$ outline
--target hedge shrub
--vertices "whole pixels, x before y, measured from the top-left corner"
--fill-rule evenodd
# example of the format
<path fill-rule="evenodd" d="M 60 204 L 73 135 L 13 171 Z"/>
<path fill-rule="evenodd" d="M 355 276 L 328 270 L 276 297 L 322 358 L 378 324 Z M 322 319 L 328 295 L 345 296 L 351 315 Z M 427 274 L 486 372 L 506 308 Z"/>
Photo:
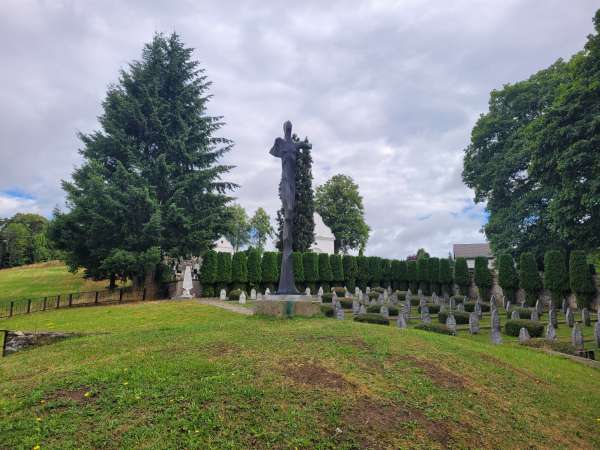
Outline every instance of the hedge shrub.
<path fill-rule="evenodd" d="M 440 287 L 440 259 L 436 257 L 430 257 L 428 263 L 429 290 L 432 294 L 434 292 L 439 294 L 440 292 L 439 285 Z"/>
<path fill-rule="evenodd" d="M 448 335 L 455 335 L 455 332 L 450 329 L 444 324 L 438 324 L 433 322 L 429 324 L 421 323 L 415 325 L 414 329 L 422 330 L 432 332 Z"/>
<path fill-rule="evenodd" d="M 362 256 L 356 257 L 357 268 L 357 272 L 356 279 L 358 284 L 360 288 L 364 291 L 366 287 L 369 280 L 369 262 L 366 256 Z"/>
<path fill-rule="evenodd" d="M 380 293 L 376 291 L 371 291 L 368 295 L 369 300 L 377 300 L 379 297 Z"/>
<path fill-rule="evenodd" d="M 392 282 L 392 273 L 391 260 L 389 259 L 382 259 L 381 262 L 381 275 L 382 285 L 385 287 L 391 286 Z"/>
<path fill-rule="evenodd" d="M 202 297 L 208 298 L 211 297 L 215 297 L 214 287 L 211 285 L 203 285 L 202 288 Z"/>
<path fill-rule="evenodd" d="M 468 289 L 470 285 L 470 275 L 469 273 L 466 259 L 462 257 L 458 257 L 455 261 L 454 272 L 454 282 L 459 288 L 461 294 L 466 295 L 468 294 Z"/>
<path fill-rule="evenodd" d="M 277 260 L 278 256 L 276 252 L 264 252 L 261 263 L 261 277 L 262 281 L 267 287 L 271 287 L 278 282 L 278 264 Z"/>
<path fill-rule="evenodd" d="M 243 288 L 247 282 L 248 278 L 247 263 L 247 257 L 246 253 L 242 252 L 238 252 L 233 255 L 232 262 L 232 282 L 238 287 Z"/>
<path fill-rule="evenodd" d="M 305 282 L 311 290 L 311 292 L 316 292 L 316 283 L 319 279 L 318 254 L 310 252 L 303 253 L 303 265 Z"/>
<path fill-rule="evenodd" d="M 241 295 L 242 291 L 241 289 L 235 289 L 230 291 L 228 296 L 228 300 L 231 300 L 238 301 Z"/>
<path fill-rule="evenodd" d="M 220 286 L 224 288 L 231 283 L 232 279 L 232 261 L 231 254 L 226 252 L 218 252 L 217 269 L 217 282 Z"/>
<path fill-rule="evenodd" d="M 576 250 L 571 252 L 569 263 L 569 272 L 570 286 L 572 291 L 575 292 L 577 301 L 579 308 L 589 308 L 596 289 L 592 277 L 592 273 L 590 269 L 585 252 Z"/>
<path fill-rule="evenodd" d="M 490 296 L 490 290 L 492 286 L 493 281 L 492 274 L 488 266 L 488 258 L 481 256 L 475 258 L 474 277 L 474 281 L 478 288 L 482 298 L 487 300 Z"/>
<path fill-rule="evenodd" d="M 405 290 L 408 289 L 407 268 L 407 261 L 403 260 L 401 260 L 400 262 L 399 260 L 398 277 L 398 284 L 397 288 L 401 290 Z"/>
<path fill-rule="evenodd" d="M 206 253 L 202 261 L 202 265 L 200 271 L 200 281 L 204 284 L 213 284 L 217 282 L 217 266 L 218 264 L 217 259 L 218 257 L 216 252 L 211 250 Z"/>
<path fill-rule="evenodd" d="M 333 280 L 333 276 L 330 264 L 329 255 L 326 253 L 319 253 L 318 256 L 319 278 L 324 291 L 329 291 L 329 286 L 332 280 Z"/>
<path fill-rule="evenodd" d="M 324 303 L 331 303 L 332 301 L 332 293 L 323 293 L 322 297 L 321 295 L 322 301 Z"/>
<path fill-rule="evenodd" d="M 530 306 L 534 306 L 542 287 L 542 283 L 539 274 L 536 259 L 532 252 L 525 252 L 520 255 L 519 273 L 520 285 L 524 290 L 526 294 L 526 303 Z"/>
<path fill-rule="evenodd" d="M 457 325 L 464 324 L 468 324 L 469 322 L 469 318 L 470 314 L 466 312 L 454 311 L 452 314 L 454 317 Z M 443 324 L 445 324 L 449 314 L 448 310 L 444 312 L 439 312 L 438 317 L 438 321 Z"/>
<path fill-rule="evenodd" d="M 305 280 L 304 268 L 303 257 L 303 253 L 301 252 L 294 251 L 292 255 L 293 262 L 293 266 L 294 280 L 297 286 L 304 284 Z"/>
<path fill-rule="evenodd" d="M 371 287 L 381 286 L 382 274 L 382 259 L 378 257 L 374 256 L 367 257 L 368 262 L 369 280 Z"/>
<path fill-rule="evenodd" d="M 566 265 L 566 261 L 564 253 L 559 250 L 548 250 L 544 256 L 544 273 L 543 282 L 544 288 L 551 292 L 552 303 L 555 308 L 560 307 L 563 296 L 569 291 L 569 278 Z"/>
<path fill-rule="evenodd" d="M 468 302 L 464 302 L 465 311 L 468 312 L 474 312 L 476 302 L 474 301 L 470 301 Z M 490 303 L 480 302 L 481 310 L 483 312 L 489 312 L 491 308 Z"/>
<path fill-rule="evenodd" d="M 353 299 L 347 298 L 341 298 L 339 299 L 338 299 L 343 309 L 351 309 L 353 305 Z"/>
<path fill-rule="evenodd" d="M 356 282 L 357 274 L 358 269 L 355 256 L 349 255 L 344 255 L 342 259 L 344 278 L 345 283 L 348 289 L 353 292 L 356 286 Z"/>
<path fill-rule="evenodd" d="M 417 281 L 418 283 L 417 274 L 417 260 L 411 260 L 407 262 L 407 275 L 406 275 L 409 286 L 413 293 L 413 294 L 417 293 L 418 288 Z"/>
<path fill-rule="evenodd" d="M 260 252 L 256 249 L 249 249 L 247 253 L 247 277 L 249 285 L 254 288 L 258 287 L 261 281 L 261 261 Z"/>
<path fill-rule="evenodd" d="M 431 314 L 438 314 L 440 310 L 441 306 L 441 305 L 431 303 L 427 303 L 426 306 L 428 307 L 430 315 Z M 419 305 L 418 310 L 419 314 L 421 312 L 421 308 Z"/>
<path fill-rule="evenodd" d="M 507 317 L 509 320 L 512 316 L 512 311 L 517 311 L 520 319 L 525 319 L 529 320 L 531 316 L 532 308 L 522 307 L 516 306 L 512 306 L 507 312 Z"/>
<path fill-rule="evenodd" d="M 422 290 L 423 294 L 429 294 L 429 257 L 423 256 L 417 260 L 417 274 L 418 288 Z"/>
<path fill-rule="evenodd" d="M 380 305 L 371 305 L 366 308 L 367 312 L 370 313 L 380 313 L 381 307 Z M 398 315 L 398 308 L 394 306 L 391 306 L 387 305 L 389 314 L 393 316 Z"/>
<path fill-rule="evenodd" d="M 504 294 L 508 301 L 515 304 L 516 294 L 519 284 L 519 279 L 514 260 L 511 254 L 506 252 L 500 254 L 498 258 L 498 282 L 503 291 Z"/>
<path fill-rule="evenodd" d="M 379 314 L 372 314 L 366 313 L 368 314 L 360 314 L 354 317 L 354 321 L 358 322 L 371 323 L 385 325 L 389 325 L 389 319 L 384 318 L 384 317 Z"/>
<path fill-rule="evenodd" d="M 453 281 L 452 270 L 450 259 L 446 258 L 441 258 L 439 264 L 439 281 L 442 293 L 445 292 L 452 293 L 452 285 Z"/>
<path fill-rule="evenodd" d="M 544 329 L 544 325 L 542 322 L 522 319 L 518 320 L 508 320 L 505 325 L 505 334 L 511 336 L 518 337 L 520 332 L 520 328 L 525 328 L 528 330 L 530 337 L 542 337 Z"/>
<path fill-rule="evenodd" d="M 338 287 L 333 287 L 331 290 L 332 294 L 334 291 L 338 297 L 344 297 L 346 292 L 346 290 L 342 287 L 336 286 Z"/>
<path fill-rule="evenodd" d="M 329 256 L 329 263 L 331 268 L 332 274 L 332 281 L 333 281 L 339 284 L 344 282 L 343 264 L 341 255 L 333 254 Z"/>
<path fill-rule="evenodd" d="M 333 317 L 335 313 L 333 306 L 329 305 L 320 305 L 320 309 L 323 314 L 327 317 Z"/>

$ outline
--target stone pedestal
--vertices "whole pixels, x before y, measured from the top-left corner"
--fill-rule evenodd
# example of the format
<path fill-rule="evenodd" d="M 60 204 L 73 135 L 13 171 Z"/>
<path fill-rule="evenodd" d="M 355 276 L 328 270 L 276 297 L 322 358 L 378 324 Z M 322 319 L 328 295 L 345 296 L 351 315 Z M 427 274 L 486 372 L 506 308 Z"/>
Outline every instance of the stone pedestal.
<path fill-rule="evenodd" d="M 256 302 L 256 315 L 264 315 L 284 318 L 297 316 L 304 317 L 309 317 L 321 315 L 320 304 L 314 297 L 303 295 L 270 295 L 269 300 L 261 300 Z"/>

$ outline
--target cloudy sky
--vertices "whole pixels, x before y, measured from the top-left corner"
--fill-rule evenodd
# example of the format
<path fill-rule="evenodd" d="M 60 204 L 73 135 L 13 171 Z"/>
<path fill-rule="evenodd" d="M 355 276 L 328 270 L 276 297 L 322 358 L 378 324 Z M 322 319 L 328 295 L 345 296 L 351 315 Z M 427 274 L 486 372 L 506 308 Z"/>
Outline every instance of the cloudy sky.
<path fill-rule="evenodd" d="M 223 115 L 227 124 L 221 132 L 237 144 L 225 161 L 237 165 L 230 178 L 242 186 L 235 194 L 250 214 L 261 205 L 273 215 L 278 207 L 279 161 L 267 154 L 285 119 L 293 121 L 295 131 L 313 142 L 315 185 L 340 172 L 352 176 L 359 185 L 364 199 L 367 223 L 373 228 L 366 254 L 403 257 L 424 246 L 434 255 L 446 256 L 453 243 L 483 242 L 480 229 L 485 220 L 483 207 L 472 203 L 472 194 L 461 182 L 462 149 L 468 144 L 470 131 L 480 113 L 485 112 L 490 90 L 525 78 L 561 57 L 567 58 L 583 47 L 598 2 L 593 0 L 370 1 L 236 2 L 226 1 L 165 1 L 1 0 L 0 17 L 0 217 L 20 211 L 36 211 L 49 216 L 53 207 L 65 205 L 59 181 L 68 178 L 80 161 L 76 131 L 94 131 L 107 85 L 117 80 L 119 69 L 140 56 L 141 48 L 157 32 L 178 32 L 213 80 L 210 114 Z"/>

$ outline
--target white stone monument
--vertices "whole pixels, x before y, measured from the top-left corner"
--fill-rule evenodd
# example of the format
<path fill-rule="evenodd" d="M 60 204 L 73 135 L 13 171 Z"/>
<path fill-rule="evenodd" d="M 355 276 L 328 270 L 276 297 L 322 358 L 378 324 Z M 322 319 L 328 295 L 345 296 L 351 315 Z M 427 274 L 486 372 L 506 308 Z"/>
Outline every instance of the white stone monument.
<path fill-rule="evenodd" d="M 244 291 L 242 291 L 239 297 L 239 303 L 241 304 L 245 304 L 246 302 L 246 295 Z"/>
<path fill-rule="evenodd" d="M 221 299 L 219 300 L 226 300 L 227 298 L 225 289 L 221 289 L 219 298 Z"/>
<path fill-rule="evenodd" d="M 185 268 L 182 287 L 183 289 L 181 296 L 182 299 L 188 299 L 193 298 L 191 291 L 193 287 L 192 274 L 191 270 L 191 266 L 186 266 Z"/>

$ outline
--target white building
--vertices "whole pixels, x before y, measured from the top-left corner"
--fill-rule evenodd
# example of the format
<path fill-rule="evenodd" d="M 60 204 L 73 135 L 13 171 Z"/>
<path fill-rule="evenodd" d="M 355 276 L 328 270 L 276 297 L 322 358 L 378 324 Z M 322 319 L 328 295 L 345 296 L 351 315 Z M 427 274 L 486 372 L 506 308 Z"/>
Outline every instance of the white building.
<path fill-rule="evenodd" d="M 314 212 L 314 220 L 315 226 L 314 230 L 315 236 L 315 241 L 311 247 L 311 250 L 316 253 L 323 253 L 334 254 L 334 242 L 335 238 L 330 228 L 325 225 L 320 215 Z"/>
<path fill-rule="evenodd" d="M 466 259 L 468 268 L 470 269 L 474 269 L 475 263 L 475 258 L 480 257 L 484 257 L 488 259 L 488 267 L 493 269 L 495 260 L 490 248 L 489 243 L 483 243 L 479 244 L 453 244 L 453 255 L 455 260 L 458 257 L 462 257 Z"/>
<path fill-rule="evenodd" d="M 234 248 L 233 246 L 228 239 L 223 236 L 221 238 L 214 242 L 214 251 L 219 252 L 224 252 L 233 254 L 234 252 Z"/>

